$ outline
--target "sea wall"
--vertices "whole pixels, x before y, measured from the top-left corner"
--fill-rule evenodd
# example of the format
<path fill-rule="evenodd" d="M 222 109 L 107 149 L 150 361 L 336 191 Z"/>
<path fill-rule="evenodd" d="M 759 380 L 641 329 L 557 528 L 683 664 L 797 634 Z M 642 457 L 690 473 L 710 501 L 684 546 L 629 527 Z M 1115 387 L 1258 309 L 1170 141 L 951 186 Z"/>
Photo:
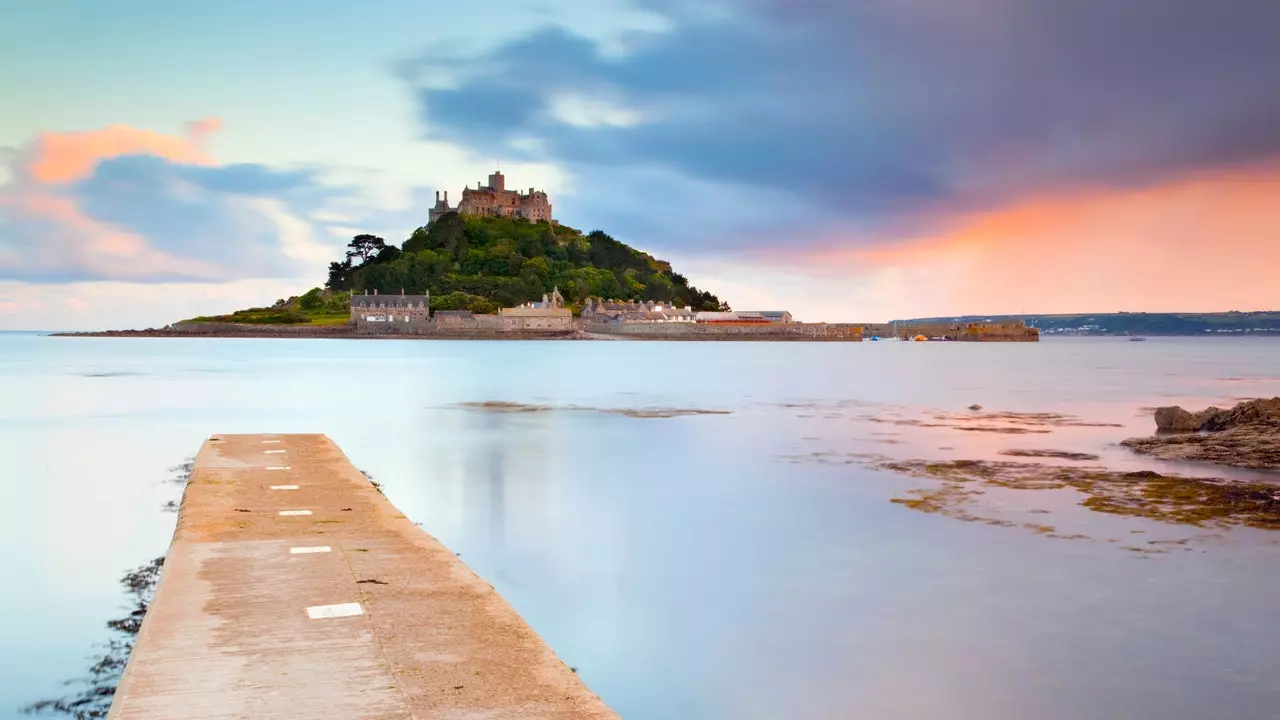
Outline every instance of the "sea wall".
<path fill-rule="evenodd" d="M 640 339 L 665 340 L 725 340 L 738 341 L 755 340 L 780 341 L 861 341 L 863 337 L 862 326 L 850 324 L 800 323 L 765 325 L 721 325 L 682 323 L 655 323 L 609 324 L 596 323 L 585 325 L 584 329 L 590 333 Z"/>
<path fill-rule="evenodd" d="M 920 323 L 916 324 L 898 323 L 896 327 L 897 336 L 906 339 L 921 335 L 931 339 L 978 342 L 1037 342 L 1039 338 L 1038 328 L 1030 328 L 1020 321 L 984 323 Z"/>

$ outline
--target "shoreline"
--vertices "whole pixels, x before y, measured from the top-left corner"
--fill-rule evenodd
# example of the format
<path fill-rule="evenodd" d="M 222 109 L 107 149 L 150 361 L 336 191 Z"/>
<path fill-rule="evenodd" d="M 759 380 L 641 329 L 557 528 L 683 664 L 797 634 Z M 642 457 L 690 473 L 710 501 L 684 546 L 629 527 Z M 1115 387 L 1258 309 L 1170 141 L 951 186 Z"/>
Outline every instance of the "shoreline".
<path fill-rule="evenodd" d="M 603 333 L 584 330 L 560 331 L 440 331 L 412 333 L 359 332 L 350 326 L 283 326 L 278 328 L 267 326 L 245 326 L 241 327 L 203 328 L 196 330 L 178 328 L 135 330 L 117 330 L 49 333 L 49 337 L 80 338 L 201 338 L 391 340 L 474 340 L 507 341 L 547 340 L 566 341 L 645 341 L 712 342 L 738 341 L 749 342 L 860 342 L 862 337 L 830 336 L 774 333 L 694 334 L 645 334 Z"/>

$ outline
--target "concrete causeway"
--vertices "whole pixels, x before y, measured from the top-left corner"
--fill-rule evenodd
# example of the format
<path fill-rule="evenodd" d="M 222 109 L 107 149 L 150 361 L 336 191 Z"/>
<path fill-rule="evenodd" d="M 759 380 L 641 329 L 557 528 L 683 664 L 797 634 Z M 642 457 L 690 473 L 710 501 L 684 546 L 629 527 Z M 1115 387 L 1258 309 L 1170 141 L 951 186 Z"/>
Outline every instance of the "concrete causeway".
<path fill-rule="evenodd" d="M 155 598 L 144 621 L 109 714 L 109 719 L 258 718 L 486 718 L 617 718 L 487 583 L 475 575 L 449 550 L 406 518 L 356 469 L 330 439 L 322 435 L 222 435 L 208 439 L 197 456 Z"/>

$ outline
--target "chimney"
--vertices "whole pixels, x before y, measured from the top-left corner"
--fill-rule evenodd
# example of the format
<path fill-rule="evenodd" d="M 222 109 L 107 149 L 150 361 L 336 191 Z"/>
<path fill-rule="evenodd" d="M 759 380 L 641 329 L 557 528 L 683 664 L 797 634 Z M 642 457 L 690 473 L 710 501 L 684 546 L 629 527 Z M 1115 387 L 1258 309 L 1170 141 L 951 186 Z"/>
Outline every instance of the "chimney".
<path fill-rule="evenodd" d="M 435 194 L 435 198 L 437 205 L 440 201 L 440 191 L 436 189 Z"/>
<path fill-rule="evenodd" d="M 448 200 L 448 193 L 446 189 L 444 192 L 444 201 L 447 207 L 449 201 Z"/>

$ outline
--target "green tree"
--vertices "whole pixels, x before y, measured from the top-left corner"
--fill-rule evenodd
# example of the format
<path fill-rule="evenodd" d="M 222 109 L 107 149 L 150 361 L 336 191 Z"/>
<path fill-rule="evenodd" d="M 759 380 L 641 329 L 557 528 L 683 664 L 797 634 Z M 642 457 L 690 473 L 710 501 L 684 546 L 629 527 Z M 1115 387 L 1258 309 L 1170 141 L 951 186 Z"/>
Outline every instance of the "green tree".
<path fill-rule="evenodd" d="M 375 258 L 386 246 L 385 241 L 379 237 L 367 234 L 362 234 L 354 237 L 347 247 L 346 258 L 349 264 L 358 258 L 361 265 L 368 263 L 370 259 Z"/>
<path fill-rule="evenodd" d="M 299 298 L 298 304 L 300 308 L 304 310 L 313 311 L 324 307 L 325 303 L 324 292 L 319 288 L 313 288 Z"/>

